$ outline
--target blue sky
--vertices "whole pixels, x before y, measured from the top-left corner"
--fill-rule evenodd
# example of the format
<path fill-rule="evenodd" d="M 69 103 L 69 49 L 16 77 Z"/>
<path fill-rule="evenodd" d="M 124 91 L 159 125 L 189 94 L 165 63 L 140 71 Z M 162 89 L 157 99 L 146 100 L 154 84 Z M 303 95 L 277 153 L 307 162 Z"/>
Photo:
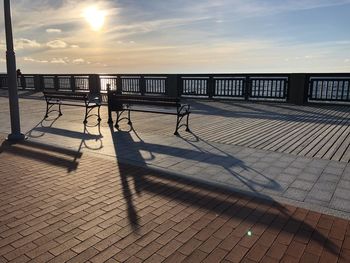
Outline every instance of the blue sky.
<path fill-rule="evenodd" d="M 174 0 L 170 1 L 146 0 L 75 1 L 71 0 L 17 0 L 12 2 L 13 26 L 18 67 L 25 73 L 201 73 L 278 72 L 350 72 L 350 36 L 348 27 L 350 23 L 350 0 L 209 0 Z M 92 6 L 105 14 L 105 23 L 99 31 L 94 31 L 83 16 L 84 10 Z M 3 18 L 1 18 L 0 59 L 0 71 L 5 72 L 5 50 Z"/>

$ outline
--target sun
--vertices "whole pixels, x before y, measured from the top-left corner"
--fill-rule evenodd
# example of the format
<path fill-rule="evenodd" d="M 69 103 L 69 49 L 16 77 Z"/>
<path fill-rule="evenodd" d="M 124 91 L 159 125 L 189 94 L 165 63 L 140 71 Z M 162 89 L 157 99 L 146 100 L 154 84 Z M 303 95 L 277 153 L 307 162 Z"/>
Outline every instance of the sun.
<path fill-rule="evenodd" d="M 86 20 L 90 25 L 92 29 L 92 30 L 97 31 L 101 30 L 104 24 L 105 20 L 105 12 L 96 8 L 96 7 L 91 6 L 93 7 L 90 7 L 86 8 L 83 14 Z"/>

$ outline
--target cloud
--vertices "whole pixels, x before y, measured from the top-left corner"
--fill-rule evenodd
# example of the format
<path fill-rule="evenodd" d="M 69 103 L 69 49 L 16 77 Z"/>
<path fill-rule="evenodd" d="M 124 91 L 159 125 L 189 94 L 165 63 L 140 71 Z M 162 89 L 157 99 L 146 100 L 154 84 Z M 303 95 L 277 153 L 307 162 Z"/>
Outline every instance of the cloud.
<path fill-rule="evenodd" d="M 46 32 L 49 33 L 60 33 L 63 31 L 60 29 L 53 28 L 50 28 L 46 29 Z"/>
<path fill-rule="evenodd" d="M 58 40 L 59 39 L 47 42 L 47 44 L 46 45 L 51 48 L 56 49 L 66 48 L 67 47 L 67 43 L 65 42 L 66 41 Z"/>
<path fill-rule="evenodd" d="M 67 61 L 65 59 L 61 58 L 53 58 L 50 62 L 50 63 L 57 64 L 67 64 Z"/>
<path fill-rule="evenodd" d="M 24 39 L 26 38 L 21 38 L 19 39 L 15 39 L 14 43 L 15 47 L 15 49 L 20 50 L 18 49 L 35 48 L 41 47 L 41 44 L 36 41 L 37 40 Z"/>
<path fill-rule="evenodd" d="M 72 44 L 74 45 L 70 45 L 71 48 L 79 48 L 79 45 L 78 45 Z"/>
<path fill-rule="evenodd" d="M 78 59 L 75 59 L 71 62 L 74 64 L 81 64 L 85 63 L 85 60 L 81 58 L 76 58 Z"/>
<path fill-rule="evenodd" d="M 42 60 L 36 59 L 29 57 L 24 57 L 23 60 L 29 62 L 44 63 L 48 63 L 48 60 Z"/>

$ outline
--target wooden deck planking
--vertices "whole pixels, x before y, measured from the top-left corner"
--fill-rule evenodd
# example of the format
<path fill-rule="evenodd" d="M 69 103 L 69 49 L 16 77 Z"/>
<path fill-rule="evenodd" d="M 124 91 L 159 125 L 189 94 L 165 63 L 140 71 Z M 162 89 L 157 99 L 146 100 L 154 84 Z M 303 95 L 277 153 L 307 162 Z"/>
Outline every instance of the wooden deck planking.
<path fill-rule="evenodd" d="M 335 124 L 331 124 L 327 123 L 327 129 L 323 130 L 322 129 L 322 133 L 318 133 L 316 137 L 301 151 L 298 154 L 305 156 L 308 156 L 313 157 L 316 153 L 322 143 L 322 140 L 326 137 L 328 133 L 333 132 L 331 131 L 337 127 L 337 125 Z M 339 116 L 336 117 L 342 117 L 343 115 Z"/>
<path fill-rule="evenodd" d="M 326 106 L 296 106 L 283 104 L 235 103 L 222 105 L 213 102 L 210 106 L 204 105 L 206 110 L 201 110 L 199 105 L 190 118 L 190 128 L 199 139 L 210 142 L 214 142 L 280 152 L 289 153 L 295 155 L 334 160 L 339 161 L 350 161 L 350 150 L 349 146 L 350 140 L 350 107 L 324 105 Z M 155 134 L 170 135 L 173 130 L 174 119 L 170 117 L 149 116 L 151 117 L 146 119 L 154 121 L 160 120 L 160 124 L 156 128 L 151 124 L 141 125 L 140 132 L 145 132 Z M 134 115 L 141 122 L 145 119 L 145 115 Z M 182 132 L 180 134 L 186 138 L 192 135 Z M 218 105 L 215 110 L 215 105 Z"/>
<path fill-rule="evenodd" d="M 350 137 L 348 137 L 347 144 L 344 145 L 344 149 L 346 145 L 347 147 L 347 148 L 344 153 L 341 159 L 340 160 L 344 162 L 349 162 L 350 160 Z"/>
<path fill-rule="evenodd" d="M 317 137 L 329 128 L 332 124 L 331 124 L 325 120 L 323 123 L 319 121 L 318 123 L 310 123 L 310 125 L 307 130 L 303 131 L 305 132 L 299 135 L 301 136 L 295 138 L 294 140 L 289 143 L 288 148 L 284 147 L 280 148 L 279 151 L 295 154 L 299 154 L 299 152 L 304 150 L 304 149 L 310 145 L 310 143 L 314 142 Z"/>
<path fill-rule="evenodd" d="M 314 138 L 318 136 L 318 135 L 328 128 L 329 123 L 319 123 L 317 124 L 311 124 L 309 128 L 308 129 L 304 131 L 303 135 L 299 138 L 298 139 L 288 152 L 289 153 L 297 155 L 314 140 Z"/>
<path fill-rule="evenodd" d="M 324 139 L 325 143 L 313 157 L 319 158 L 323 158 L 323 157 L 327 152 L 331 152 L 332 147 L 337 140 L 343 133 L 346 129 L 349 124 L 349 122 L 344 119 L 343 119 L 341 123 L 333 130 L 333 132 L 328 134 Z"/>
<path fill-rule="evenodd" d="M 349 130 L 347 129 L 350 127 L 343 126 L 341 129 L 341 133 L 339 137 L 334 136 L 331 140 L 333 144 L 328 148 L 326 146 L 323 148 L 327 149 L 321 157 L 321 154 L 319 158 L 327 159 L 331 159 L 332 157 L 336 152 L 340 146 L 344 141 L 348 135 Z"/>
<path fill-rule="evenodd" d="M 282 141 L 280 136 L 279 138 L 280 133 L 276 132 L 276 125 L 275 127 L 271 127 L 268 131 L 270 134 L 270 140 L 268 144 L 270 146 L 274 144 L 275 142 L 280 141 L 283 145 L 285 138 L 290 138 L 290 133 L 288 133 L 292 130 L 293 134 L 297 131 L 303 128 L 303 126 L 300 126 L 300 124 L 301 119 L 298 120 L 298 122 L 295 122 L 296 119 L 294 117 L 292 118 L 288 118 L 279 123 L 282 127 L 281 129 L 283 134 L 284 131 L 285 136 L 282 136 Z M 263 134 L 264 136 L 259 136 L 260 134 L 257 134 L 254 139 L 257 143 L 261 142 L 261 139 L 264 139 L 265 133 L 266 135 L 266 132 Z M 289 126 L 290 124 L 292 125 L 292 129 L 288 130 L 285 125 Z M 249 147 L 255 147 L 248 144 L 245 145 Z M 257 147 L 262 149 L 266 149 L 266 147 Z M 295 126 L 299 126 L 300 127 L 297 127 Z"/>
<path fill-rule="evenodd" d="M 299 131 L 300 130 L 305 128 L 306 127 L 299 124 L 308 118 L 306 117 L 298 119 L 293 119 L 286 123 L 285 122 L 283 126 L 279 131 L 278 129 L 275 133 L 271 133 L 267 140 L 257 140 L 256 144 L 250 145 L 248 146 L 252 147 L 255 147 L 263 149 L 265 149 L 270 146 L 278 142 L 282 142 L 287 138 L 288 138 Z"/>

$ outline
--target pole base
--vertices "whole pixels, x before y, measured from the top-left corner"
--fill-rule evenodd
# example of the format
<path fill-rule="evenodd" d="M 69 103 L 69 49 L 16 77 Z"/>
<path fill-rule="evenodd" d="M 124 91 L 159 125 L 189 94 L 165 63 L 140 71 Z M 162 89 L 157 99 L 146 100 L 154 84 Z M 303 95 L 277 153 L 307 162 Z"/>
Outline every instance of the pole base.
<path fill-rule="evenodd" d="M 27 138 L 26 137 L 24 134 L 20 133 L 18 134 L 9 134 L 8 137 L 8 141 L 15 143 L 18 142 L 23 141 Z"/>

